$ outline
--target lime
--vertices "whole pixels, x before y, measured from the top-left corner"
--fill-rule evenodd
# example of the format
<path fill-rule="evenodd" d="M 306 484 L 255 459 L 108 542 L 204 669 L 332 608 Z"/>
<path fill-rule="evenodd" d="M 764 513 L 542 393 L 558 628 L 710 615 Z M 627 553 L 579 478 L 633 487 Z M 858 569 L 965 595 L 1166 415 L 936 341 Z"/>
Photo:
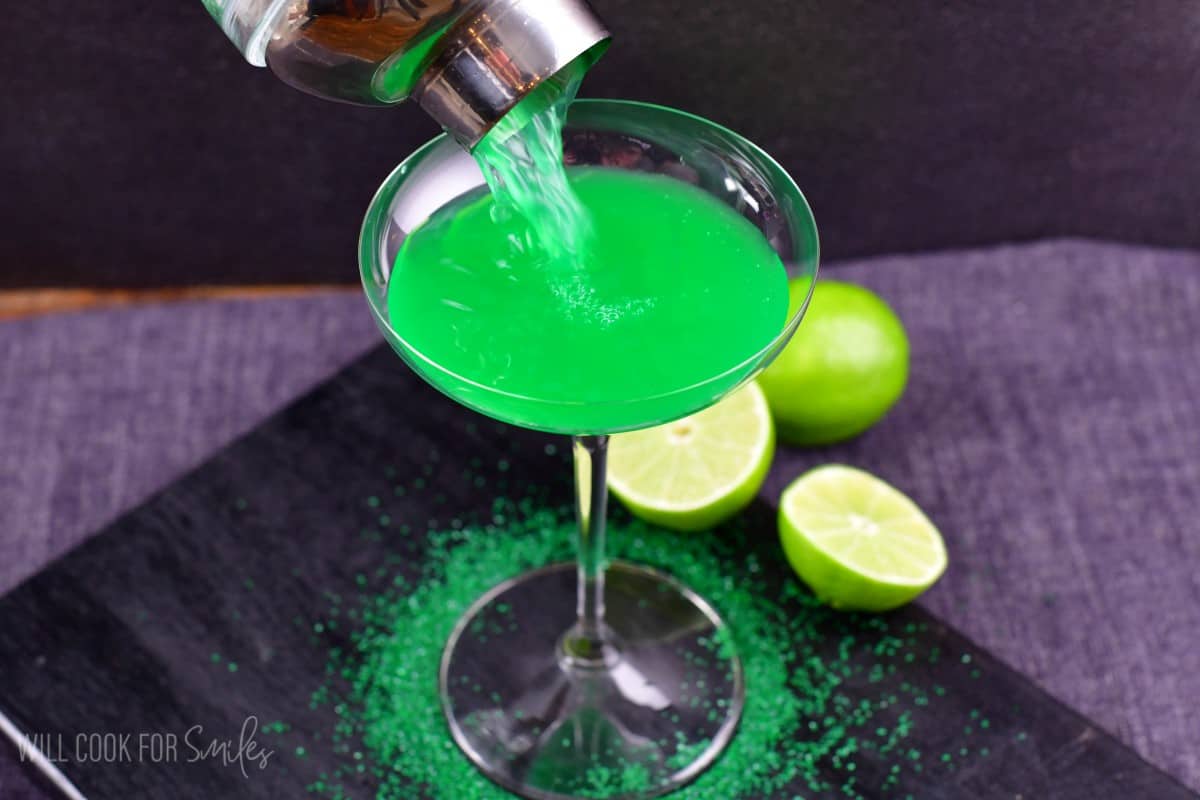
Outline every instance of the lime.
<path fill-rule="evenodd" d="M 709 528 L 737 513 L 752 500 L 765 479 L 774 452 L 775 438 L 772 420 L 762 390 L 753 382 L 710 408 L 662 426 L 613 436 L 610 445 L 608 482 L 611 490 L 635 515 L 654 523 L 677 530 L 692 531 Z"/>
<path fill-rule="evenodd" d="M 939 531 L 911 499 L 884 481 L 856 468 L 831 464 L 813 470 L 796 479 L 783 493 L 780 504 L 779 525 L 783 548 L 792 567 L 817 596 L 835 608 L 874 611 L 884 611 L 907 603 L 925 591 L 941 576 L 947 565 L 947 554 Z"/>
<path fill-rule="evenodd" d="M 879 420 L 901 396 L 908 378 L 909 342 L 899 318 L 881 298 L 863 287 L 835 281 L 821 281 L 816 286 L 808 310 L 793 339 L 759 379 L 767 397 L 782 440 L 796 445 L 823 445 L 857 436 Z M 798 280 L 791 283 L 792 305 L 802 302 L 808 289 L 808 281 Z"/>

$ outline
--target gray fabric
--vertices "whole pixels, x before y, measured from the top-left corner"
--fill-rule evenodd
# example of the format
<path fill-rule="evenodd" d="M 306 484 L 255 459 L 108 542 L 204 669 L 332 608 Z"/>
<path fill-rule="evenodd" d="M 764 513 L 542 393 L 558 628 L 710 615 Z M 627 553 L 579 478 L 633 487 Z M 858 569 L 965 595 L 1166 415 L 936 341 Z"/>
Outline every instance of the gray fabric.
<path fill-rule="evenodd" d="M 6 749 L 0 749 L 0 796 L 6 800 L 40 800 L 55 796 L 39 789 L 32 780 L 20 767 L 17 757 Z"/>
<path fill-rule="evenodd" d="M 1064 241 L 980 251 L 883 258 L 830 268 L 825 276 L 855 280 L 878 290 L 897 308 L 912 336 L 913 371 L 906 397 L 881 424 L 854 443 L 820 452 L 782 451 L 764 492 L 771 499 L 805 467 L 832 459 L 860 465 L 885 477 L 914 497 L 940 525 L 951 552 L 951 570 L 921 602 L 1193 787 L 1200 789 L 1200 718 L 1194 714 L 1200 687 L 1200 433 L 1200 254 Z M 0 584 L 8 585 L 190 464 L 374 339 L 360 299 L 341 297 L 239 304 L 203 304 L 64 317 L 0 325 Z M 20 796 L 10 759 L 0 765 L 0 797 Z"/>
<path fill-rule="evenodd" d="M 37 318 L 0 324 L 0 593 L 123 512 L 288 401 L 326 377 L 379 338 L 360 292 L 344 292 L 315 297 L 256 301 L 195 302 Z"/>
<path fill-rule="evenodd" d="M 893 413 L 858 441 L 826 453 L 784 454 L 764 491 L 774 496 L 805 467 L 832 458 L 871 469 L 907 492 L 926 509 L 945 534 L 951 558 L 947 576 L 922 600 L 927 607 L 1194 788 L 1200 788 L 1200 535 L 1200 255 L 1078 242 L 1061 242 L 974 252 L 882 258 L 826 273 L 866 283 L 892 302 L 911 333 L 913 361 L 909 388 Z"/>

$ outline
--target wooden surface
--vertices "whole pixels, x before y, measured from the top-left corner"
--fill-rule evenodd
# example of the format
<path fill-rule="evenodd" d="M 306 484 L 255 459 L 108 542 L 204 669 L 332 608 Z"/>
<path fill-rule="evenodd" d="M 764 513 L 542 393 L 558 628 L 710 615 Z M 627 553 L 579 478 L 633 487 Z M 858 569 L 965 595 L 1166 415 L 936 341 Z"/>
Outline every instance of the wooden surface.
<path fill-rule="evenodd" d="M 357 291 L 359 287 L 352 285 L 264 285 L 260 286 L 206 286 L 147 289 L 42 288 L 22 290 L 0 291 L 0 321 L 60 312 L 150 303 L 203 299 L 257 299 L 298 296 L 331 291 Z"/>
<path fill-rule="evenodd" d="M 213 735 L 234 738 L 248 716 L 289 724 L 288 734 L 270 741 L 278 754 L 270 767 L 248 780 L 219 760 L 190 763 L 65 763 L 59 765 L 91 800 L 142 798 L 302 798 L 315 777 L 343 763 L 328 737 L 340 718 L 329 706 L 309 707 L 311 693 L 324 682 L 329 647 L 351 647 L 351 623 L 317 641 L 311 625 L 328 614 L 331 595 L 353 599 L 388 587 L 393 573 L 416 578 L 427 555 L 423 532 L 454 514 L 466 522 L 491 518 L 492 492 L 465 478 L 473 469 L 486 485 L 535 503 L 563 503 L 570 495 L 566 453 L 547 437 L 482 420 L 434 392 L 381 347 L 328 385 L 296 404 L 0 601 L 0 660 L 5 666 L 0 708 L 25 731 L 61 735 L 69 744 L 79 732 L 183 732 L 198 724 Z M 845 625 L 856 625 L 855 667 L 839 688 L 849 709 L 894 694 L 886 713 L 910 712 L 913 730 L 906 745 L 924 754 L 920 773 L 909 767 L 909 754 L 863 751 L 856 757 L 860 788 L 903 765 L 898 791 L 925 798 L 1015 798 L 1184 800 L 1195 795 L 921 608 L 911 607 L 884 619 L 893 631 L 901 631 L 913 660 L 893 659 L 876 671 L 890 635 L 873 624 L 834 621 L 831 613 L 805 643 L 819 662 L 843 659 Z M 747 517 L 766 553 L 774 541 L 771 511 L 762 503 Z M 356 532 L 376 524 L 381 510 L 391 516 L 388 536 L 364 537 Z M 772 581 L 793 580 L 777 558 L 760 559 Z M 931 702 L 907 706 L 911 685 L 933 689 Z M 828 779 L 845 780 L 846 767 L 835 760 L 819 766 Z M 728 568 L 733 581 L 762 580 L 746 573 L 735 559 Z M 811 794 L 800 784 L 777 796 L 834 797 L 841 793 Z M 963 738 L 976 714 L 992 723 Z M 931 754 L 954 752 L 950 767 Z M 404 493 L 391 491 L 399 480 L 411 487 Z"/>

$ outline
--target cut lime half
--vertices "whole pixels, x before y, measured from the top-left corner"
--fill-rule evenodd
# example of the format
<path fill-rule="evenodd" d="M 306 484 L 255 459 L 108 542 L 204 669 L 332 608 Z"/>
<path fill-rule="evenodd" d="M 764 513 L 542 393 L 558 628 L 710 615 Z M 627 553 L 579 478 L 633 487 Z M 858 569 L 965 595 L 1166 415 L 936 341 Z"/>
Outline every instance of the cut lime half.
<path fill-rule="evenodd" d="M 752 500 L 765 479 L 774 452 L 775 440 L 774 428 L 765 398 L 757 384 L 752 382 L 719 403 L 698 413 L 658 427 L 613 436 L 610 447 L 608 482 L 611 490 L 635 515 L 662 526 L 685 531 L 708 529 L 741 510 Z"/>
<path fill-rule="evenodd" d="M 784 492 L 780 502 L 779 525 L 783 548 L 792 567 L 818 597 L 836 608 L 872 611 L 888 610 L 909 602 L 930 587 L 947 568 L 947 554 L 942 537 L 934 525 L 912 500 L 884 481 L 856 468 L 831 464 L 813 470 L 796 479 Z"/>

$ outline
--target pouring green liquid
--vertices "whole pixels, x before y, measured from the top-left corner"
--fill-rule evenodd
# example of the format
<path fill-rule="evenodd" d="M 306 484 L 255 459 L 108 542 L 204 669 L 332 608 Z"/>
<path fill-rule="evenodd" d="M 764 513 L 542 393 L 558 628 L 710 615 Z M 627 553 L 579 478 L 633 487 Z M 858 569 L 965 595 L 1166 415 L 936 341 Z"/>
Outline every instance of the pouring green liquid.
<path fill-rule="evenodd" d="M 781 260 L 755 225 L 702 189 L 667 175 L 604 167 L 563 167 L 562 122 L 587 67 L 578 61 L 531 94 L 474 153 L 488 184 L 443 206 L 403 241 L 388 282 L 388 316 L 408 361 L 443 392 L 485 414 L 526 427 L 571 434 L 602 433 L 646 427 L 686 415 L 724 395 L 751 372 L 759 354 L 778 337 L 788 320 L 788 278 Z"/>

